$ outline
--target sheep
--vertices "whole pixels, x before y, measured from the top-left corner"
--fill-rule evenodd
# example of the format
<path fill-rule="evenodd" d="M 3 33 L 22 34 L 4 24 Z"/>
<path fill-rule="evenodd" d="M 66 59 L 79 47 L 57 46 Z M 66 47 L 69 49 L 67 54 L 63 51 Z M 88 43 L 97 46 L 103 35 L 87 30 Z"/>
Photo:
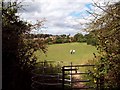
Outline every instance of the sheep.
<path fill-rule="evenodd" d="M 73 54 L 75 53 L 75 50 L 70 50 L 70 53 Z"/>

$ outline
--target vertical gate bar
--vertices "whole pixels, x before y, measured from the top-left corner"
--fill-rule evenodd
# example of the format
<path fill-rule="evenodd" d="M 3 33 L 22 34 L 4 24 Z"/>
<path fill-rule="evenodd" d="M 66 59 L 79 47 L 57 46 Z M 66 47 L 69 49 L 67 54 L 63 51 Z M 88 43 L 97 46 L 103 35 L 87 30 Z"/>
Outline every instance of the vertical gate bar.
<path fill-rule="evenodd" d="M 97 77 L 97 83 L 96 81 L 97 85 L 96 90 L 99 90 L 99 79 Z"/>
<path fill-rule="evenodd" d="M 45 72 L 45 59 L 43 62 L 43 83 L 45 83 L 45 76 L 44 78 Z M 42 89 L 44 90 L 45 86 L 43 85 Z"/>
<path fill-rule="evenodd" d="M 71 68 L 70 79 L 71 89 L 72 87 L 72 61 L 71 63 Z"/>
<path fill-rule="evenodd" d="M 64 74 L 65 76 L 64 69 L 64 65 L 62 68 L 62 89 L 64 90 Z"/>
<path fill-rule="evenodd" d="M 100 77 L 100 90 L 104 90 L 104 75 L 103 73 Z"/>

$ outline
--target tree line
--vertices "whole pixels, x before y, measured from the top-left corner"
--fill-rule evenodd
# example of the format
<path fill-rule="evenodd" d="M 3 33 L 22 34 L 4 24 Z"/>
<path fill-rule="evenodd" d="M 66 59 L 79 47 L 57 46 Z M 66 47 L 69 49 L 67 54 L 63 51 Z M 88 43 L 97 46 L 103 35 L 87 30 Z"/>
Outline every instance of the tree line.
<path fill-rule="evenodd" d="M 26 35 L 26 39 L 33 39 L 31 40 L 36 39 L 41 39 L 45 41 L 43 42 L 50 44 L 65 43 L 77 42 L 84 43 L 88 43 L 86 44 L 95 46 L 97 44 L 97 40 L 96 39 L 93 35 L 93 32 L 88 33 L 90 34 L 86 34 L 84 35 L 80 33 L 75 34 L 74 36 L 70 36 L 70 34 L 68 35 L 64 34 L 60 35 L 44 34 L 30 34 Z"/>

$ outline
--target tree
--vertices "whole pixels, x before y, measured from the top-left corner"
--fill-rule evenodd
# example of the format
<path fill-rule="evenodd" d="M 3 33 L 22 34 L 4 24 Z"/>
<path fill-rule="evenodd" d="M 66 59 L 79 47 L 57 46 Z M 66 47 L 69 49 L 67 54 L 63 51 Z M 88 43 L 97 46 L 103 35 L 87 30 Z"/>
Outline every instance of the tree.
<path fill-rule="evenodd" d="M 33 57 L 33 53 L 37 50 L 40 49 L 44 51 L 45 53 L 46 49 L 44 43 L 42 43 L 39 39 L 36 43 L 36 41 L 26 40 L 25 38 L 26 34 L 30 34 L 29 33 L 32 29 L 36 29 L 41 26 L 43 21 L 37 22 L 37 23 L 33 25 L 27 22 L 21 20 L 16 14 L 19 8 L 20 9 L 22 7 L 21 3 L 15 2 L 2 2 L 2 55 L 3 63 L 2 61 L 3 73 L 3 90 L 30 90 L 31 78 L 31 73 L 30 75 L 31 69 L 33 69 L 36 62 L 36 59 L 34 55 Z"/>
<path fill-rule="evenodd" d="M 55 43 L 63 43 L 63 41 L 61 37 L 60 36 L 56 36 L 56 40 Z"/>
<path fill-rule="evenodd" d="M 97 15 L 95 20 L 91 22 L 88 29 L 91 31 L 94 30 L 94 34 L 97 38 L 98 42 L 98 46 L 97 46 L 99 50 L 100 55 L 95 58 L 98 62 L 97 63 L 97 72 L 96 76 L 99 77 L 103 75 L 104 75 L 104 84 L 106 88 L 120 88 L 120 37 L 119 39 L 120 33 L 120 2 L 116 2 L 118 3 L 107 5 L 106 8 L 107 9 L 105 9 L 100 6 L 98 6 L 95 2 L 95 4 L 98 8 L 102 9 L 104 13 L 98 17 L 98 14 L 95 13 L 94 15 Z"/>
<path fill-rule="evenodd" d="M 84 34 L 78 33 L 74 35 L 74 38 L 76 42 L 85 42 L 85 39 L 83 35 Z"/>
<path fill-rule="evenodd" d="M 89 45 L 91 45 L 96 46 L 97 44 L 97 40 L 95 36 L 94 37 L 94 32 L 90 32 L 89 34 L 85 34 L 84 38 L 86 43 Z"/>
<path fill-rule="evenodd" d="M 46 41 L 45 42 L 49 44 L 53 44 L 53 42 L 52 38 L 48 37 Z"/>

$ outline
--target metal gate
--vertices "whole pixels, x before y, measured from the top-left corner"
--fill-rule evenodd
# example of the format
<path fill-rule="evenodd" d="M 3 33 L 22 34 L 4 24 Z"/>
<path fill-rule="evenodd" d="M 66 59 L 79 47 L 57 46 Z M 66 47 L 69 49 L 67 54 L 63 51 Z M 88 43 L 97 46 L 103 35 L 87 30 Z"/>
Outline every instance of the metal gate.
<path fill-rule="evenodd" d="M 67 66 L 63 66 L 62 69 L 62 86 L 63 90 L 65 90 L 67 86 L 68 87 L 69 87 L 73 90 L 78 90 L 85 89 L 96 90 L 94 89 L 99 90 L 99 83 L 97 82 L 93 84 L 95 85 L 91 86 L 87 86 L 86 84 L 83 83 L 87 83 L 94 82 L 94 80 L 85 79 L 87 80 L 83 79 L 74 79 L 75 74 L 76 75 L 80 76 L 78 75 L 88 75 L 92 72 L 86 72 L 80 71 L 79 67 L 80 68 L 86 67 L 91 68 L 93 69 L 95 65 L 72 65 L 72 62 L 71 65 Z M 75 87 L 75 85 L 77 82 L 79 86 Z"/>
<path fill-rule="evenodd" d="M 89 82 L 90 83 L 95 81 L 92 79 L 83 78 L 82 76 L 86 75 L 90 76 L 88 75 L 93 74 L 95 73 L 92 73 L 93 68 L 94 70 L 95 65 L 73 65 L 71 61 L 71 65 L 65 66 L 59 66 L 59 64 L 57 64 L 57 66 L 53 68 L 52 69 L 51 63 L 54 63 L 52 62 L 47 62 L 49 63 L 44 62 L 40 62 L 39 65 L 40 67 L 33 70 L 32 69 L 32 73 L 33 75 L 31 79 L 32 79 L 32 85 L 31 85 L 33 90 L 79 90 L 83 89 L 98 90 L 103 90 L 103 81 L 101 85 L 101 79 L 96 78 L 97 82 L 93 83 L 90 86 Z M 87 69 L 83 70 L 83 68 L 87 68 Z M 88 71 L 86 72 L 85 70 L 86 70 Z M 56 72 L 57 69 L 57 74 Z M 78 76 L 77 78 L 75 77 Z M 81 67 L 82 69 L 80 69 Z"/>

